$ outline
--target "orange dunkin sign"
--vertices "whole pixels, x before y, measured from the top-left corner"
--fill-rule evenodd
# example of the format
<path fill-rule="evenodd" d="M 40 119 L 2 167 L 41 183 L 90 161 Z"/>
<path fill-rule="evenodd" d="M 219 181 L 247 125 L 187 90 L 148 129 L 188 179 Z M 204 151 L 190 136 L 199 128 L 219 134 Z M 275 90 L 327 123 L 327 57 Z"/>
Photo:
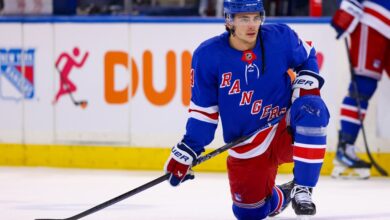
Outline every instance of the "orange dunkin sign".
<path fill-rule="evenodd" d="M 165 88 L 161 91 L 156 90 L 153 84 L 153 75 L 161 72 L 161 70 L 157 71 L 153 68 L 153 55 L 151 51 L 145 50 L 142 56 L 142 82 L 139 81 L 139 76 L 140 72 L 134 59 L 131 59 L 131 75 L 132 87 L 131 96 L 134 97 L 141 83 L 143 90 L 148 101 L 152 104 L 159 106 L 167 105 L 174 97 L 176 92 L 177 64 L 177 58 L 175 52 L 170 50 L 166 54 L 165 58 L 166 64 L 166 68 L 165 72 L 166 76 L 166 83 Z M 129 61 L 129 57 L 126 52 L 118 51 L 108 51 L 104 58 L 105 65 L 104 74 L 104 79 L 105 83 L 104 94 L 106 102 L 110 104 L 123 104 L 129 102 L 129 94 L 128 87 L 122 90 L 115 90 L 115 65 L 121 65 L 128 69 Z M 191 80 L 190 78 L 192 54 L 188 51 L 183 51 L 180 56 L 182 65 L 181 68 L 182 80 L 181 84 L 182 88 L 182 103 L 184 106 L 188 106 L 190 102 L 190 88 Z"/>

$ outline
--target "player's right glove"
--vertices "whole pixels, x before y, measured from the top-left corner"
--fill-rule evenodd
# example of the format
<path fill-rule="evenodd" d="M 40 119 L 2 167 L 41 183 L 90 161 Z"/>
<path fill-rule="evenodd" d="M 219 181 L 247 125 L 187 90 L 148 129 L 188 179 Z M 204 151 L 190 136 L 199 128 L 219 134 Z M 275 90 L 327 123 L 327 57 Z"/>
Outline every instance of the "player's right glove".
<path fill-rule="evenodd" d="M 194 174 L 191 168 L 192 164 L 198 157 L 196 153 L 188 146 L 182 142 L 172 148 L 170 156 L 166 162 L 164 170 L 168 173 L 170 173 L 169 182 L 172 186 L 177 186 L 181 183 L 189 179 L 194 179 Z"/>
<path fill-rule="evenodd" d="M 340 8 L 337 10 L 332 19 L 331 24 L 335 29 L 337 33 L 337 39 L 341 38 L 348 34 L 352 33 L 357 26 L 360 20 L 363 15 L 363 6 L 361 3 L 362 0 L 343 0 L 341 3 Z"/>

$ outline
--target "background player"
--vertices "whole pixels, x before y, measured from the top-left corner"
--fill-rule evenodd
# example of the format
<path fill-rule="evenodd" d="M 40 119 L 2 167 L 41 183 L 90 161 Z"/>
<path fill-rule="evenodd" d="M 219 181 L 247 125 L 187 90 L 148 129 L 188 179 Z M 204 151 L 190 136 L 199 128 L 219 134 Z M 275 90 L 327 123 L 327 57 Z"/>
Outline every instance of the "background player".
<path fill-rule="evenodd" d="M 337 177 L 345 174 L 346 168 L 352 168 L 355 174 L 362 178 L 368 178 L 370 175 L 370 170 L 371 164 L 357 157 L 354 144 L 358 135 L 361 126 L 358 113 L 358 106 L 356 100 L 359 97 L 362 116 L 364 117 L 368 108 L 368 103 L 377 88 L 377 84 L 381 77 L 384 70 L 390 75 L 390 0 L 343 0 L 338 11 L 337 10 L 332 20 L 332 25 L 337 32 L 337 39 L 350 35 L 351 41 L 349 53 L 351 58 L 352 64 L 356 74 L 355 79 L 358 91 L 356 92 L 351 82 L 349 88 L 349 92 L 342 102 L 341 113 L 341 127 L 335 162 L 335 167 L 331 175 Z"/>
<path fill-rule="evenodd" d="M 281 24 L 263 25 L 265 15 L 262 0 L 225 0 L 224 5 L 226 32 L 202 43 L 194 52 L 192 63 L 192 94 L 185 134 L 182 140 L 172 148 L 172 152 L 166 163 L 165 170 L 171 174 L 169 181 L 175 187 L 185 180 L 194 178 L 191 165 L 213 139 L 219 118 L 223 125 L 223 134 L 225 142 L 230 142 L 244 135 L 254 134 L 250 139 L 229 150 L 227 165 L 234 215 L 239 219 L 261 219 L 279 214 L 291 201 L 296 214 L 302 216 L 315 214 L 316 208 L 311 198 L 312 189 L 317 183 L 326 147 L 326 128 L 330 114 L 320 96 L 320 89 L 324 81 L 318 73 L 318 67 L 314 48 L 298 38 L 297 34 L 287 26 Z M 294 161 L 294 181 L 275 187 L 275 180 L 278 164 Z M 294 78 L 287 73 L 288 68 L 293 68 L 298 74 L 296 80 L 292 83 Z M 269 123 L 273 125 L 258 131 L 257 130 Z"/>

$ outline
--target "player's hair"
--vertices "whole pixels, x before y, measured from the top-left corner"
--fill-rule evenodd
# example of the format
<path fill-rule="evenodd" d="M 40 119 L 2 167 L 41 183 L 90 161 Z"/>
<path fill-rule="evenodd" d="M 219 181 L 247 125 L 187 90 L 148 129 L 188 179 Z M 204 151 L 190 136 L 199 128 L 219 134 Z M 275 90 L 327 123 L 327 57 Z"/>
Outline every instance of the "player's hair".
<path fill-rule="evenodd" d="M 260 25 L 258 33 L 260 40 L 261 52 L 262 52 L 261 56 L 262 58 L 262 63 L 261 74 L 264 74 L 265 72 L 265 51 L 263 37 L 261 32 L 262 26 L 263 25 Z"/>
<path fill-rule="evenodd" d="M 233 35 L 235 31 L 234 25 L 232 28 L 230 28 L 228 27 L 228 23 L 232 21 L 233 19 L 233 15 L 225 13 L 224 16 L 225 14 L 225 27 L 226 31 L 228 31 L 230 35 Z"/>

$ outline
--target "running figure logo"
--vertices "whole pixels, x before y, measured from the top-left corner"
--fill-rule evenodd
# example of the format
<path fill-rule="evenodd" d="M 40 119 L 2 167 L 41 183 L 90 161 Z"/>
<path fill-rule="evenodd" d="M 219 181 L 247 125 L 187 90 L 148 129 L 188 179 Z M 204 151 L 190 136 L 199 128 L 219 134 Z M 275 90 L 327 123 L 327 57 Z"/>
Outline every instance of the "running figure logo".
<path fill-rule="evenodd" d="M 90 53 L 86 52 L 79 63 L 75 60 L 79 57 L 80 53 L 79 49 L 80 48 L 76 47 L 73 50 L 73 57 L 67 53 L 65 52 L 61 54 L 60 55 L 57 60 L 55 64 L 55 67 L 58 72 L 60 76 L 60 86 L 58 91 L 52 104 L 56 104 L 61 96 L 68 94 L 74 104 L 83 108 L 83 109 L 87 107 L 87 101 L 85 100 L 78 101 L 73 97 L 73 93 L 77 90 L 76 85 L 70 80 L 69 76 L 71 72 L 74 67 L 79 68 L 81 68 L 84 64 L 89 54 Z M 62 68 L 61 70 L 59 66 L 62 61 L 63 63 Z"/>

